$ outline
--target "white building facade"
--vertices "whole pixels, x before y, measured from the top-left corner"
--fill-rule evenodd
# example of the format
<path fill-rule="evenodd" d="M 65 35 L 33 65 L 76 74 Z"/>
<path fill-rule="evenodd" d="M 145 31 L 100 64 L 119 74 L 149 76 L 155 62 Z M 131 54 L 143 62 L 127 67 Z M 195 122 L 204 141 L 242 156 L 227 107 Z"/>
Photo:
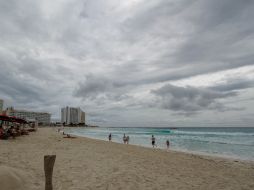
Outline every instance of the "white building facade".
<path fill-rule="evenodd" d="M 66 107 L 61 109 L 61 122 L 67 124 L 67 125 L 72 124 L 77 124 L 84 123 L 85 125 L 85 112 L 83 112 L 80 108 L 68 107 L 69 106 Z"/>
<path fill-rule="evenodd" d="M 11 107 L 12 108 L 7 108 L 6 113 L 9 116 L 20 118 L 27 120 L 34 120 L 38 121 L 39 124 L 46 125 L 50 124 L 51 120 L 51 114 L 44 112 L 37 112 L 22 110 L 15 110 L 15 109 Z"/>

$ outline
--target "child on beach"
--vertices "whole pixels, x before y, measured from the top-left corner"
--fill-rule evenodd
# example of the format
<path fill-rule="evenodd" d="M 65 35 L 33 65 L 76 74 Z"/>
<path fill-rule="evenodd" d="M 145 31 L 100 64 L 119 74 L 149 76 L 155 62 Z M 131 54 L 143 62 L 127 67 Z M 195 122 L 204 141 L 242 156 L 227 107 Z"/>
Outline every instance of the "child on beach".
<path fill-rule="evenodd" d="M 111 141 L 112 137 L 111 132 L 108 137 L 109 141 Z"/>

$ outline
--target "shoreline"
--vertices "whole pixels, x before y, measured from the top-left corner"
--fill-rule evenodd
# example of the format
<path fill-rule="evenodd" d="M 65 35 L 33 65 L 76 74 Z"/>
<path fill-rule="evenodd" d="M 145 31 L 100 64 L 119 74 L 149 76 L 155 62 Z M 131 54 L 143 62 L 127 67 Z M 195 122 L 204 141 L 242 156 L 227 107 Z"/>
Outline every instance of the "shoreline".
<path fill-rule="evenodd" d="M 56 128 L 39 128 L 38 131 L 29 135 L 12 140 L 0 141 L 0 177 L 1 175 L 1 167 L 9 167 L 8 171 L 17 171 L 15 175 L 20 178 L 22 182 L 18 189 L 24 184 L 30 184 L 25 190 L 40 190 L 44 189 L 43 155 L 56 154 L 56 160 L 53 175 L 53 181 L 54 189 L 59 190 L 80 189 L 110 189 L 114 190 L 119 189 L 140 189 L 142 190 L 163 189 L 247 189 L 251 190 L 254 186 L 254 163 L 237 162 L 227 159 L 203 156 L 173 151 L 165 151 L 132 145 L 130 146 L 118 143 L 92 139 L 85 137 L 69 138 L 63 138 L 62 134 L 57 132 Z M 12 179 L 10 183 L 16 182 Z"/>
<path fill-rule="evenodd" d="M 155 148 L 147 146 L 145 146 L 134 144 L 124 144 L 119 142 L 113 141 L 109 142 L 108 140 L 99 139 L 83 136 L 78 135 L 71 133 L 67 133 L 70 134 L 73 136 L 80 138 L 84 138 L 92 140 L 105 142 L 110 143 L 114 143 L 123 145 L 128 146 L 134 146 L 142 148 L 145 148 L 153 150 L 159 150 L 165 152 L 170 152 L 181 153 L 189 155 L 205 157 L 205 158 L 218 159 L 224 159 L 230 161 L 238 162 L 242 162 L 247 163 L 254 164 L 254 160 L 244 159 L 224 155 L 212 154 L 195 151 L 182 150 L 178 149 L 171 149 L 167 150 L 166 148 Z"/>
<path fill-rule="evenodd" d="M 207 157 L 222 159 L 223 159 L 240 162 L 244 162 L 254 164 L 254 160 L 241 158 L 239 157 L 229 156 L 231 155 L 215 154 L 202 152 L 196 151 L 191 151 L 180 149 L 171 149 L 170 147 L 168 151 L 166 148 L 157 147 L 155 148 L 143 145 L 133 144 L 131 144 L 131 143 L 127 145 L 130 145 L 144 148 L 155 149 L 168 152 L 169 151 L 177 152 L 192 155 Z M 95 138 L 79 135 L 72 133 L 68 133 L 70 134 L 77 137 L 86 138 L 93 140 L 96 140 L 105 142 L 109 142 L 105 137 L 105 140 L 97 138 Z M 123 143 L 115 141 L 110 141 L 113 143 L 121 144 L 125 145 Z M 70 129 L 74 129 L 70 127 L 66 127 L 65 129 L 69 130 Z M 69 132 L 67 131 L 66 131 L 67 133 Z"/>

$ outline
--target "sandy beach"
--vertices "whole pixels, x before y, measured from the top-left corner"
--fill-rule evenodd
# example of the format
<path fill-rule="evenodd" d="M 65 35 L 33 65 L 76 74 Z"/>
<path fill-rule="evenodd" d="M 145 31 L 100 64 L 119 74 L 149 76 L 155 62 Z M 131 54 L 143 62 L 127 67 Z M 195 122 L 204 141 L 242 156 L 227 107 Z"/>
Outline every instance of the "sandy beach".
<path fill-rule="evenodd" d="M 129 190 L 142 189 L 212 189 L 229 189 L 236 190 L 244 189 L 249 190 L 254 189 L 254 163 L 231 160 L 219 158 L 195 155 L 170 151 L 168 152 L 157 149 L 152 149 L 135 146 L 102 141 L 79 137 L 73 139 L 63 138 L 62 134 L 56 132 L 56 128 L 39 128 L 37 132 L 32 133 L 28 136 L 19 137 L 13 140 L 0 140 L 0 177 L 2 185 L 0 190 L 13 189 L 29 189 L 40 190 L 44 189 L 44 180 L 43 159 L 44 155 L 51 154 L 56 154 L 56 160 L 54 168 L 53 179 L 54 189 L 61 190 L 110 189 L 125 189 Z"/>

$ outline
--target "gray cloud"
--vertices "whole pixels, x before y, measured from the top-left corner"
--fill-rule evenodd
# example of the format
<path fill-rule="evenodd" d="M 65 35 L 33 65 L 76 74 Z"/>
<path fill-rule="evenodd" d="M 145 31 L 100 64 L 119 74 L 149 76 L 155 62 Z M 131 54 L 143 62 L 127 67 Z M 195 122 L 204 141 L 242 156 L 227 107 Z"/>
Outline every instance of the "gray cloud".
<path fill-rule="evenodd" d="M 253 88 L 254 86 L 254 80 L 250 80 L 242 78 L 238 79 L 229 80 L 224 84 L 219 85 L 210 87 L 210 89 L 222 92 L 233 91 L 237 90 L 241 90 L 249 88 Z"/>
<path fill-rule="evenodd" d="M 82 0 L 68 1 L 38 1 L 26 0 L 22 1 L 12 0 L 6 1 L 0 0 L 0 79 L 0 98 L 9 99 L 12 105 L 27 109 L 47 110 L 52 113 L 54 118 L 59 118 L 59 108 L 66 105 L 75 106 L 80 106 L 87 111 L 94 112 L 102 110 L 108 114 L 100 112 L 98 117 L 94 118 L 94 122 L 107 121 L 110 126 L 110 120 L 116 117 L 125 121 L 141 124 L 137 115 L 141 117 L 144 122 L 151 122 L 153 115 L 168 123 L 168 114 L 179 114 L 191 116 L 209 110 L 221 112 L 233 115 L 232 110 L 247 114 L 252 111 L 247 104 L 241 103 L 237 108 L 226 104 L 227 100 L 236 101 L 241 97 L 253 102 L 250 97 L 253 89 L 253 77 L 248 76 L 225 76 L 226 82 L 219 81 L 204 88 L 196 86 L 180 87 L 166 84 L 201 75 L 208 79 L 212 73 L 226 71 L 233 69 L 252 68 L 254 62 L 253 49 L 254 26 L 251 24 L 254 16 L 254 2 L 250 0 L 241 1 L 235 0 L 215 1 L 187 0 L 125 1 Z M 244 72 L 252 75 L 254 69 Z"/>
<path fill-rule="evenodd" d="M 184 87 L 179 87 L 172 85 L 168 84 L 156 90 L 152 90 L 151 92 L 156 95 L 160 99 L 157 99 L 155 104 L 157 104 L 161 107 L 165 109 L 167 109 L 175 111 L 182 113 L 190 114 L 194 114 L 199 111 L 206 110 L 216 110 L 221 111 L 226 109 L 223 104 L 217 100 L 221 99 L 238 95 L 234 92 L 221 92 L 208 89 L 191 87 L 190 86 Z"/>
<path fill-rule="evenodd" d="M 248 1 L 240 2 L 236 0 L 219 1 L 202 1 L 193 5 L 193 9 L 189 10 L 197 10 L 194 14 L 190 12 L 185 13 L 185 18 L 194 24 L 193 32 L 187 39 L 176 54 L 177 62 L 188 63 L 194 64 L 193 67 L 207 67 L 211 71 L 226 69 L 244 66 L 245 65 L 253 65 L 253 57 L 251 52 L 247 45 L 252 46 L 249 38 L 253 38 L 253 26 L 247 24 L 254 15 L 253 11 L 254 5 L 253 1 Z M 234 54 L 230 53 L 234 51 Z"/>
<path fill-rule="evenodd" d="M 150 91 L 157 97 L 155 101 L 152 106 L 160 106 L 161 108 L 171 110 L 177 112 L 177 114 L 189 116 L 195 114 L 200 111 L 205 110 L 216 110 L 222 112 L 232 110 L 241 111 L 245 109 L 241 107 L 227 107 L 224 102 L 219 101 L 230 97 L 231 98 L 240 95 L 238 91 L 254 87 L 254 80 L 249 80 L 241 78 L 237 78 L 239 79 L 229 80 L 221 84 L 218 84 L 210 87 L 204 88 L 205 87 L 199 88 L 190 86 L 182 87 L 176 86 L 169 84 L 165 85 L 158 89 Z"/>
<path fill-rule="evenodd" d="M 75 92 L 74 93 L 75 96 L 84 98 L 95 99 L 99 96 L 101 95 L 105 95 L 103 96 L 105 99 L 105 96 L 110 99 L 115 99 L 113 100 L 118 101 L 122 99 L 127 97 L 127 95 L 123 94 L 126 92 L 121 93 L 123 89 L 121 88 L 122 86 L 117 83 L 106 77 L 100 76 L 102 77 L 96 77 L 92 75 L 88 75 L 83 83 L 79 83 L 79 85 Z"/>

